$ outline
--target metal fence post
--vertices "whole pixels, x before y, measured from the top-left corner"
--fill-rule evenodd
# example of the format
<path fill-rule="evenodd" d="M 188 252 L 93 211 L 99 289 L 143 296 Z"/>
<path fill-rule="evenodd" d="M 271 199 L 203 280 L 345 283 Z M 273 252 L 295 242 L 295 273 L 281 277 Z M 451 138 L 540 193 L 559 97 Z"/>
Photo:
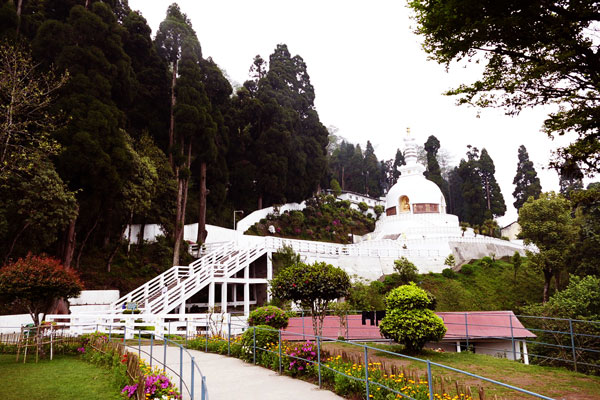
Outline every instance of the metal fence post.
<path fill-rule="evenodd" d="M 194 357 L 191 357 L 191 379 L 190 392 L 191 400 L 194 400 L 194 377 L 195 361 Z M 204 390 L 201 391 L 204 392 Z M 202 395 L 203 397 L 203 392 Z"/>
<path fill-rule="evenodd" d="M 180 379 L 180 391 L 183 392 L 183 377 L 182 379 L 183 373 L 183 348 L 180 344 L 180 371 L 179 375 Z"/>
<path fill-rule="evenodd" d="M 319 336 L 317 336 L 317 352 L 318 372 L 318 376 L 319 388 L 322 388 L 321 359 L 321 348 L 320 341 L 321 337 Z"/>
<path fill-rule="evenodd" d="M 206 377 L 204 376 L 202 376 L 202 387 L 201 400 L 207 400 L 208 390 L 207 392 L 206 381 Z"/>
<path fill-rule="evenodd" d="M 256 327 L 253 327 L 253 363 L 256 364 Z"/>
<path fill-rule="evenodd" d="M 189 322 L 190 321 L 186 320 L 185 338 L 185 346 L 187 349 L 188 333 L 188 326 Z"/>
<path fill-rule="evenodd" d="M 302 322 L 302 330 L 303 340 L 305 340 L 305 327 L 304 316 L 304 312 L 305 311 L 301 310 Z"/>
<path fill-rule="evenodd" d="M 154 338 L 155 334 L 153 332 L 151 335 L 150 352 L 150 369 L 152 369 L 153 359 L 153 350 Z"/>
<path fill-rule="evenodd" d="M 279 361 L 279 373 L 281 376 L 282 372 L 282 336 L 281 329 L 278 331 L 279 335 L 278 349 Z"/>
<path fill-rule="evenodd" d="M 208 331 L 209 327 L 208 316 L 206 318 L 205 335 L 205 352 L 208 352 Z"/>
<path fill-rule="evenodd" d="M 573 330 L 572 321 L 573 320 L 569 319 L 569 326 L 571 342 L 572 352 L 573 359 L 574 365 L 574 369 L 576 373 L 577 371 L 577 363 L 575 346 L 574 339 L 574 335 Z"/>
<path fill-rule="evenodd" d="M 429 394 L 429 398 L 430 400 L 434 400 L 434 396 L 433 391 L 434 390 L 433 385 L 432 372 L 431 367 L 430 360 L 427 360 L 427 368 L 428 382 Z"/>
<path fill-rule="evenodd" d="M 163 372 L 166 372 L 166 366 L 167 348 L 167 340 L 164 336 L 163 338 L 163 344 L 164 342 L 163 351 Z"/>
<path fill-rule="evenodd" d="M 365 345 L 364 348 L 364 360 L 365 374 L 366 394 L 366 399 L 369 399 L 369 380 L 368 361 L 368 349 Z"/>
<path fill-rule="evenodd" d="M 511 342 L 512 346 L 513 360 L 517 361 L 516 360 L 516 353 L 514 336 L 513 329 L 512 316 L 513 315 L 509 314 L 509 318 L 511 335 Z"/>
<path fill-rule="evenodd" d="M 113 324 L 109 325 L 109 341 L 111 340 L 112 332 L 112 325 Z"/>
<path fill-rule="evenodd" d="M 231 354 L 231 313 L 229 313 L 228 316 L 228 356 L 232 355 Z"/>
<path fill-rule="evenodd" d="M 466 351 L 469 351 L 469 342 L 468 325 L 468 313 L 464 313 L 465 319 L 465 325 L 466 343 Z"/>

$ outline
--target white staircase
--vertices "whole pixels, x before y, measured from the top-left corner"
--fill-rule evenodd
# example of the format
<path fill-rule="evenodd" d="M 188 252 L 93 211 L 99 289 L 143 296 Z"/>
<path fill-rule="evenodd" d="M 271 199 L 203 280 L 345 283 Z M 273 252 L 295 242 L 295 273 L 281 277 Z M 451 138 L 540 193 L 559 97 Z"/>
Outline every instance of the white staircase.
<path fill-rule="evenodd" d="M 167 313 L 181 306 L 188 299 L 205 287 L 216 278 L 224 278 L 232 276 L 266 253 L 267 249 L 262 242 L 250 247 L 238 247 L 235 242 L 227 242 L 216 246 L 212 246 L 205 250 L 199 259 L 187 266 L 174 266 L 111 304 L 112 312 L 121 312 L 127 303 L 135 303 L 139 309 L 146 313 Z"/>

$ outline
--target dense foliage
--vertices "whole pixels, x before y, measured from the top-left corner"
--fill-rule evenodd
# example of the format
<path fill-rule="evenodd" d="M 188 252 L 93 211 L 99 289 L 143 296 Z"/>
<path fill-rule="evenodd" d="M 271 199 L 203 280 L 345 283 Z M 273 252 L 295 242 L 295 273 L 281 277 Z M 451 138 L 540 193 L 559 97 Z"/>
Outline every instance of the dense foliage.
<path fill-rule="evenodd" d="M 25 257 L 7 265 L 0 270 L 0 299 L 5 303 L 15 302 L 26 307 L 36 327 L 42 321 L 58 299 L 78 296 L 83 287 L 76 273 L 63 267 L 58 260 L 47 257 L 29 255 Z M 43 314 L 41 320 L 39 314 Z"/>
<path fill-rule="evenodd" d="M 544 131 L 550 135 L 562 135 L 570 131 L 578 134 L 578 139 L 558 152 L 562 159 L 585 164 L 588 173 L 598 173 L 600 148 L 598 119 L 600 79 L 597 73 L 597 65 L 600 58 L 595 40 L 600 13 L 598 2 L 529 1 L 525 2 L 506 1 L 452 0 L 445 1 L 413 0 L 408 3 L 416 13 L 416 32 L 424 36 L 424 48 L 435 61 L 448 66 L 455 61 L 467 61 L 484 65 L 481 78 L 447 92 L 459 96 L 459 102 L 485 107 L 502 107 L 510 114 L 516 114 L 524 108 L 547 104 L 559 104 L 544 122 Z"/>
<path fill-rule="evenodd" d="M 246 233 L 264 236 L 270 235 L 280 237 L 343 243 L 353 243 L 352 235 L 363 235 L 374 230 L 374 219 L 357 210 L 351 209 L 349 201 L 337 201 L 332 195 L 326 196 L 321 195 L 311 199 L 307 200 L 305 209 L 298 211 L 285 212 L 277 216 L 272 214 L 250 227 Z M 272 225 L 275 233 L 268 231 Z"/>
<path fill-rule="evenodd" d="M 544 301 L 548 301 L 551 279 L 555 278 L 557 287 L 562 289 L 561 278 L 574 247 L 578 229 L 572 216 L 570 201 L 552 192 L 543 194 L 537 199 L 530 198 L 519 210 L 519 223 L 521 227 L 521 234 L 526 244 L 534 244 L 539 252 L 528 252 L 528 257 L 534 266 L 542 272 L 544 277 Z"/>
<path fill-rule="evenodd" d="M 432 312 L 434 303 L 424 290 L 412 283 L 392 290 L 386 297 L 386 314 L 380 325 L 380 331 L 384 336 L 404 345 L 408 352 L 419 352 L 428 341 L 441 341 L 446 331 L 442 320 Z"/>
<path fill-rule="evenodd" d="M 561 346 L 546 346 L 538 344 L 533 347 L 532 352 L 545 356 L 533 359 L 535 363 L 544 364 L 573 366 L 572 342 L 570 333 L 571 329 L 578 334 L 573 337 L 576 348 L 576 357 L 579 371 L 587 371 L 598 374 L 598 369 L 585 364 L 593 364 L 598 365 L 600 348 L 597 338 L 600 334 L 600 282 L 600 278 L 596 276 L 589 276 L 583 277 L 571 276 L 567 287 L 563 290 L 554 294 L 546 303 L 533 305 L 524 309 L 527 314 L 532 315 L 550 317 L 549 319 L 539 320 L 527 320 L 528 324 L 535 328 L 546 331 L 538 331 L 538 342 L 543 343 L 555 343 Z M 576 320 L 570 322 L 564 319 Z"/>
<path fill-rule="evenodd" d="M 315 335 L 321 335 L 323 322 L 329 304 L 336 299 L 347 296 L 350 285 L 350 280 L 346 272 L 339 268 L 323 262 L 316 262 L 312 264 L 306 264 L 301 262 L 283 269 L 270 283 L 271 292 L 274 297 L 298 303 L 304 309 L 310 309 L 312 318 Z"/>

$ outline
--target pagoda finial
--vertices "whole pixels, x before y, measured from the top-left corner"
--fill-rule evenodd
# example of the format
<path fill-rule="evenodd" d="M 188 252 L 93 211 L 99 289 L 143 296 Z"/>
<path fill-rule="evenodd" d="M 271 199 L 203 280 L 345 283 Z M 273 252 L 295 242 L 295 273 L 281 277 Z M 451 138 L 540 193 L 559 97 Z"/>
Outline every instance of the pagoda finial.
<path fill-rule="evenodd" d="M 410 127 L 407 127 L 406 130 L 408 138 L 409 136 L 410 138 Z"/>

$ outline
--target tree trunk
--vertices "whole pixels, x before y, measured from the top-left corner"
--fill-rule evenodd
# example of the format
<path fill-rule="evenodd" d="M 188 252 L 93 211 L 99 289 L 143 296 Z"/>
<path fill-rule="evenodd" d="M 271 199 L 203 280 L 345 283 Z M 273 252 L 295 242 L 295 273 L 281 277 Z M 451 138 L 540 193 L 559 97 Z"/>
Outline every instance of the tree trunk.
<path fill-rule="evenodd" d="M 262 209 L 263 201 L 263 199 L 262 194 L 259 194 L 258 201 L 258 210 Z"/>
<path fill-rule="evenodd" d="M 549 295 L 551 280 L 553 275 L 552 270 L 544 269 L 543 271 L 544 277 L 543 298 L 543 303 L 546 303 L 549 299 Z"/>
<path fill-rule="evenodd" d="M 183 193 L 181 218 L 181 236 L 183 241 L 185 225 L 186 210 L 187 206 L 187 202 L 189 183 L 191 175 L 188 173 L 186 178 L 183 181 Z M 191 156 L 192 144 L 190 139 L 187 151 L 187 164 L 186 166 L 189 172 L 191 165 Z M 182 142 L 182 148 L 184 147 Z"/>
<path fill-rule="evenodd" d="M 11 246 L 8 252 L 5 257 L 4 262 L 4 264 L 8 264 L 9 259 L 11 255 L 15 245 L 19 238 L 22 234 L 31 224 L 30 222 L 27 222 L 23 227 L 17 234 L 12 242 Z"/>
<path fill-rule="evenodd" d="M 72 261 L 76 243 L 76 233 L 75 229 L 76 223 L 77 218 L 75 216 L 69 223 L 68 229 L 66 230 L 64 238 L 64 242 L 62 250 L 61 259 L 63 265 L 66 269 L 70 269 Z M 76 213 L 78 213 L 79 207 L 77 204 L 76 209 Z"/>
<path fill-rule="evenodd" d="M 131 234 L 132 228 L 133 216 L 134 214 L 133 209 L 131 209 L 130 214 L 130 216 L 128 225 L 128 229 L 127 248 L 127 257 L 129 257 L 131 245 Z"/>
<path fill-rule="evenodd" d="M 23 1 L 22 0 L 18 0 L 16 6 L 17 22 L 17 26 L 16 33 L 18 37 L 19 35 L 21 22 L 22 4 Z"/>
<path fill-rule="evenodd" d="M 345 190 L 345 168 L 346 167 L 342 166 L 341 177 L 341 189 L 344 190 Z"/>
<path fill-rule="evenodd" d="M 206 213 L 207 194 L 206 185 L 206 171 L 207 167 L 206 162 L 202 162 L 200 168 L 200 185 L 199 212 L 199 216 L 197 238 L 197 242 L 199 245 L 203 244 L 205 239 Z"/>
<path fill-rule="evenodd" d="M 174 136 L 174 124 L 175 126 L 174 117 L 174 108 L 176 103 L 176 99 L 175 90 L 177 75 L 178 63 L 176 60 L 173 64 L 172 78 L 171 87 L 171 101 L 170 114 L 169 137 L 169 150 L 168 154 L 169 158 L 169 162 L 174 172 L 176 168 L 174 164 L 173 154 Z"/>
<path fill-rule="evenodd" d="M 119 238 L 116 243 L 114 248 L 109 256 L 108 260 L 107 261 L 107 272 L 110 272 L 111 270 L 111 264 L 119 248 L 121 238 Z"/>
<path fill-rule="evenodd" d="M 142 246 L 144 243 L 144 234 L 146 222 L 146 218 L 144 217 L 140 225 L 140 229 L 138 237 L 138 246 Z"/>
<path fill-rule="evenodd" d="M 491 202 L 490 195 L 489 182 L 489 178 L 486 178 L 485 183 L 486 190 L 487 204 L 487 209 L 490 210 L 491 210 Z"/>
<path fill-rule="evenodd" d="M 180 256 L 180 250 L 182 235 L 183 228 L 184 227 L 180 226 L 181 222 L 182 204 L 181 204 L 183 196 L 183 183 L 181 179 L 178 179 L 178 189 L 176 205 L 176 219 L 174 229 L 174 243 L 173 262 L 173 266 L 178 265 Z"/>
<path fill-rule="evenodd" d="M 80 261 L 81 256 L 83 252 L 83 250 L 91 234 L 95 229 L 99 221 L 100 217 L 101 214 L 99 213 L 91 229 L 87 232 L 85 237 L 80 246 L 76 261 L 75 269 L 79 269 Z"/>

